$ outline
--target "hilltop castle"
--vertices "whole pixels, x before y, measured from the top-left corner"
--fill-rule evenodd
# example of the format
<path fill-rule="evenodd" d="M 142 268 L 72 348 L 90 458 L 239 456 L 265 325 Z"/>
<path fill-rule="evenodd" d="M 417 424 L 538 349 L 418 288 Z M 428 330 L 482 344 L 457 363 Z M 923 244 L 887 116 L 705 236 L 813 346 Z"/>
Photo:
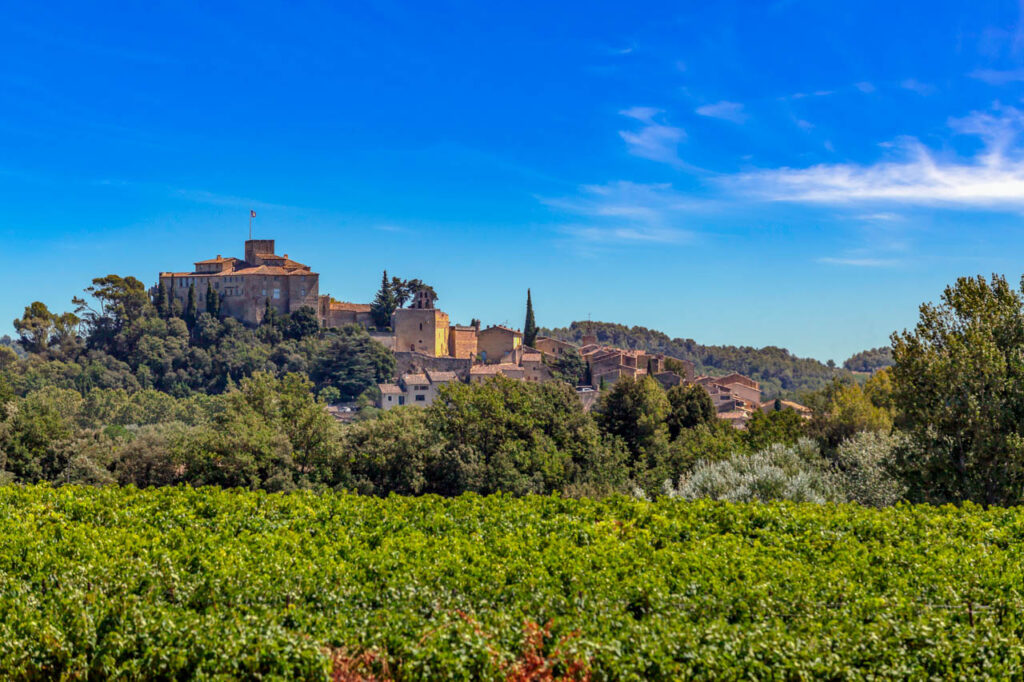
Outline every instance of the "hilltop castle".
<path fill-rule="evenodd" d="M 368 326 L 370 322 L 370 305 L 336 301 L 329 296 L 319 295 L 319 275 L 308 266 L 275 253 L 275 240 L 250 240 L 244 242 L 244 259 L 217 255 L 216 258 L 195 262 L 193 272 L 159 272 L 159 282 L 165 289 L 172 304 L 176 301 L 184 309 L 187 305 L 189 287 L 194 285 L 198 312 L 206 312 L 206 292 L 209 287 L 221 298 L 221 314 L 255 326 L 262 321 L 268 303 L 277 313 L 286 314 L 304 307 L 314 308 L 323 326 L 338 327 L 351 323 Z"/>
<path fill-rule="evenodd" d="M 319 302 L 319 275 L 308 266 L 290 259 L 287 254 L 280 256 L 274 253 L 275 240 L 246 240 L 244 247 L 244 259 L 220 256 L 194 263 L 195 269 L 191 272 L 160 272 L 159 283 L 163 285 L 171 302 L 178 301 L 182 308 L 186 307 L 189 288 L 194 285 L 198 312 L 206 312 L 206 292 L 209 287 L 221 297 L 221 314 L 255 325 L 261 322 L 268 302 L 279 313 L 290 313 L 306 305 L 317 310 Z"/>

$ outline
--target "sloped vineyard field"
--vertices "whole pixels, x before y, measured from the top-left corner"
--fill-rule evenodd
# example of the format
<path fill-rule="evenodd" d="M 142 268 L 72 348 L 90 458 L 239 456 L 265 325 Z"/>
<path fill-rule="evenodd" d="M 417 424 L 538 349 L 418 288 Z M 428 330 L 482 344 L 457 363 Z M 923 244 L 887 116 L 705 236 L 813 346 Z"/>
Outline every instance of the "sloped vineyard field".
<path fill-rule="evenodd" d="M 0 487 L 0 676 L 4 679 L 235 679 L 700 679 L 1021 678 L 1024 635 L 1024 513 L 1017 509 L 902 507 L 879 511 L 852 506 L 776 505 L 462 496 L 381 499 L 343 494 L 272 494 L 204 489 L 62 488 Z"/>

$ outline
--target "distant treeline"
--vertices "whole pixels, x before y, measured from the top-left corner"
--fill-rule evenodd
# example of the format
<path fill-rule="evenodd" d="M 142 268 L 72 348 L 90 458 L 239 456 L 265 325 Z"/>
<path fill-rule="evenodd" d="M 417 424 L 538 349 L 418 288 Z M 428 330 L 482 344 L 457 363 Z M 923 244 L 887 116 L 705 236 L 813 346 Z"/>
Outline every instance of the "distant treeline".
<path fill-rule="evenodd" d="M 746 346 L 712 346 L 702 345 L 691 339 L 673 338 L 662 332 L 639 326 L 628 327 L 617 323 L 575 321 L 567 328 L 541 329 L 540 334 L 580 344 L 585 334 L 595 334 L 600 343 L 618 347 L 657 352 L 694 362 L 698 374 L 716 375 L 736 371 L 760 382 L 765 399 L 796 396 L 802 393 L 821 390 L 833 379 L 850 379 L 850 372 L 813 359 L 797 357 L 785 349 L 773 346 L 758 348 Z M 858 354 L 846 362 L 852 362 L 862 353 Z"/>
<path fill-rule="evenodd" d="M 844 362 L 844 367 L 850 371 L 859 372 L 873 372 L 883 368 L 892 366 L 894 363 L 891 347 L 886 346 L 862 351 L 853 355 Z"/>

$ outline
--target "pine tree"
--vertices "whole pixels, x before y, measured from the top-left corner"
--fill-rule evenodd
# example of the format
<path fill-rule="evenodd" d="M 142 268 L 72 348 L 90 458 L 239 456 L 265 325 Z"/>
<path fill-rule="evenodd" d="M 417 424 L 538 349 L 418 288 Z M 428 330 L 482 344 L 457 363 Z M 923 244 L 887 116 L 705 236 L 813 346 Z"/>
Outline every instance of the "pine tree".
<path fill-rule="evenodd" d="M 399 298 L 392 282 L 388 277 L 386 269 L 383 274 L 381 287 L 371 305 L 371 314 L 378 329 L 382 329 L 389 326 L 391 322 L 391 317 L 394 312 L 399 306 Z"/>
<path fill-rule="evenodd" d="M 530 289 L 528 289 L 526 308 L 526 316 L 523 331 L 523 341 L 526 346 L 532 347 L 535 343 L 538 331 L 534 314 Z"/>
<path fill-rule="evenodd" d="M 196 294 L 194 283 L 189 285 L 186 309 L 185 308 L 184 319 L 189 329 L 191 329 L 195 324 L 198 317 Z"/>

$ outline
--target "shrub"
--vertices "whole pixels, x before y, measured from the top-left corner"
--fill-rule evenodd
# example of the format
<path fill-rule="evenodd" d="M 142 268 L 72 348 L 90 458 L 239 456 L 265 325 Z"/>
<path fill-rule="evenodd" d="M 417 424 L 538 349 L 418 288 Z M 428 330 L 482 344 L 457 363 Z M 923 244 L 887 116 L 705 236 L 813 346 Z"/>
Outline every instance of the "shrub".
<path fill-rule="evenodd" d="M 693 500 L 703 498 L 736 502 L 785 500 L 799 502 L 814 502 L 843 501 L 843 494 L 827 464 L 821 457 L 817 445 L 809 439 L 802 439 L 792 446 L 776 444 L 752 455 L 737 454 L 726 460 L 718 462 L 700 462 L 690 474 L 681 477 L 678 487 L 674 488 L 666 481 L 664 492 L 667 496 Z"/>

